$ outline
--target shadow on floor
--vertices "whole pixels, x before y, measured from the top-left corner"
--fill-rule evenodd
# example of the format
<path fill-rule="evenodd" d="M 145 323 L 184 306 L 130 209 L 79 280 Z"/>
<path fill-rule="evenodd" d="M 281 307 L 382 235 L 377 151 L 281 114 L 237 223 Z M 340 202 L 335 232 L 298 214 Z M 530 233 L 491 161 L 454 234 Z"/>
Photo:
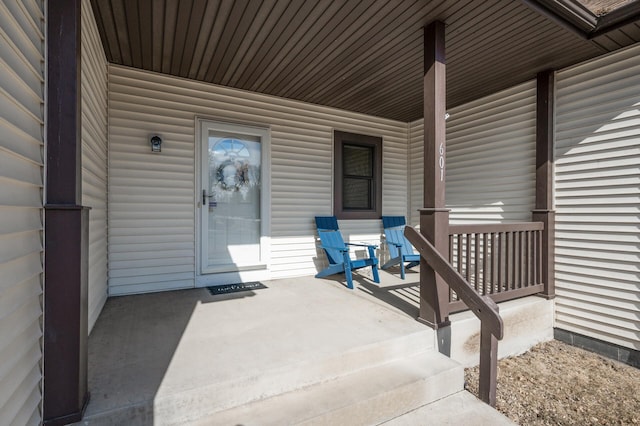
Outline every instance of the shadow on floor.
<path fill-rule="evenodd" d="M 419 283 L 411 283 L 395 285 L 387 287 L 381 287 L 373 283 L 363 280 L 359 280 L 357 290 L 364 292 L 398 309 L 416 320 L 419 315 Z"/>
<path fill-rule="evenodd" d="M 419 315 L 419 279 L 420 277 L 418 268 L 407 270 L 405 280 L 399 279 L 399 268 L 393 267 L 386 270 L 379 270 L 381 283 L 375 283 L 366 273 L 362 274 L 357 271 L 353 273 L 353 279 L 355 287 L 354 291 L 364 293 L 377 299 L 403 312 L 412 318 L 416 319 Z M 348 290 L 343 274 L 337 274 L 323 279 L 329 281 L 333 281 Z"/>
<path fill-rule="evenodd" d="M 212 295 L 204 288 L 137 295 L 113 297 L 108 299 L 89 339 L 89 388 L 91 400 L 84 418 L 103 412 L 112 412 L 111 416 L 117 424 L 119 410 L 133 424 L 154 424 L 153 402 L 167 374 L 169 367 L 197 306 L 201 304 L 220 303 L 255 297 L 257 292 L 247 291 L 217 295 Z M 125 410 L 132 406 L 137 406 L 137 410 Z"/>

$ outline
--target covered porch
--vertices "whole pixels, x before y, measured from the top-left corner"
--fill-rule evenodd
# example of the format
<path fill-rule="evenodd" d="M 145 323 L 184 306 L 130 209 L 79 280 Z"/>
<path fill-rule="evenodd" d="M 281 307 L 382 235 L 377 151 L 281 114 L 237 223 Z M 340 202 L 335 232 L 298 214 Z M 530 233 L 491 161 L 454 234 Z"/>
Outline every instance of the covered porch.
<path fill-rule="evenodd" d="M 68 337 L 80 361 L 54 353 L 62 342 L 50 342 L 51 366 L 76 369 L 79 380 L 45 383 L 45 405 L 69 387 L 76 420 L 92 392 L 83 420 L 97 424 L 127 422 L 174 424 L 216 418 L 237 422 L 246 415 L 274 414 L 273 424 L 281 423 L 280 401 L 300 423 L 343 411 L 341 389 L 360 405 L 359 389 L 369 393 L 357 415 L 364 415 L 383 402 L 393 402 L 375 417 L 361 423 L 379 423 L 462 391 L 460 367 L 439 353 L 455 356 L 456 336 L 466 336 L 472 349 L 480 336 L 451 313 L 463 308 L 440 273 L 422 262 L 422 274 L 411 274 L 405 283 L 388 274 L 379 289 L 364 279 L 353 293 L 345 290 L 339 281 L 310 279 L 324 260 L 316 245 L 311 217 L 335 212 L 335 130 L 381 135 L 384 166 L 379 182 L 381 213 L 407 216 L 484 299 L 501 301 L 537 294 L 553 299 L 553 208 L 552 191 L 554 70 L 636 42 L 634 38 L 615 45 L 607 33 L 577 35 L 549 19 L 550 9 L 541 14 L 537 2 L 497 2 L 476 7 L 455 1 L 402 3 L 375 1 L 297 5 L 293 2 L 193 2 L 191 9 L 180 9 L 171 3 L 82 2 L 83 22 L 71 23 L 71 34 L 88 28 L 82 72 L 84 110 L 78 115 L 78 99 L 62 102 L 84 129 L 74 148 L 82 151 L 82 161 L 50 145 L 50 152 L 69 176 L 48 186 L 50 201 L 62 187 L 61 204 L 48 206 L 48 224 L 55 224 L 56 215 L 68 217 L 80 236 L 74 241 L 73 278 L 55 269 L 65 250 L 48 250 L 48 305 L 54 310 L 45 319 L 45 330 L 68 329 L 78 322 L 92 329 L 86 354 L 86 327 Z M 262 128 L 268 135 L 261 238 L 267 255 L 260 269 L 250 271 L 269 288 L 224 296 L 212 296 L 200 287 L 203 279 L 227 277 L 203 271 L 200 264 L 204 221 L 197 213 L 208 208 L 199 166 L 204 155 L 198 127 L 200 117 Z M 461 168 L 471 157 L 478 167 L 475 137 L 507 115 L 504 134 L 516 128 L 508 138 L 492 135 L 515 153 L 508 173 L 499 175 L 496 193 L 504 191 L 502 183 L 516 179 L 504 208 L 485 216 L 482 210 L 496 200 L 479 199 L 454 211 L 458 216 L 450 220 L 445 184 L 451 178 L 444 116 L 457 107 L 449 126 L 466 129 L 476 109 L 490 111 L 491 104 L 467 106 L 486 96 L 502 98 L 493 122 L 472 125 L 474 135 L 459 136 Z M 537 303 L 509 302 L 529 310 L 510 316 L 507 305 L 500 306 L 507 336 L 509 319 L 520 325 L 517 336 L 527 335 L 525 346 L 536 342 L 527 329 L 536 315 L 544 316 L 544 338 L 551 338 L 552 302 L 538 298 Z M 380 244 L 380 226 L 377 216 L 344 221 L 345 234 Z M 377 374 L 404 396 L 396 400 L 367 381 Z M 70 291 L 80 300 L 70 316 L 59 299 Z M 490 22 L 504 11 L 497 27 L 477 38 L 476 24 Z M 63 226 L 48 225 L 47 240 L 65 240 Z M 162 154 L 148 152 L 151 135 L 164 138 Z M 535 45 L 535 59 L 521 57 L 522 45 Z M 314 401 L 326 394 L 326 403 L 306 407 L 306 391 Z M 476 193 L 485 188 L 473 184 L 475 177 L 460 179 Z M 444 383 L 425 378 L 446 373 L 454 371 Z M 68 414 L 52 412 L 52 425 Z M 67 60 L 80 69 L 77 56 Z M 89 382 L 83 381 L 87 358 Z M 253 405 L 276 400 L 275 406 Z M 174 290 L 163 294 L 132 294 Z M 81 205 L 93 206 L 90 215 Z M 465 218 L 464 208 L 475 210 Z M 64 132 L 78 131 L 69 124 Z"/>

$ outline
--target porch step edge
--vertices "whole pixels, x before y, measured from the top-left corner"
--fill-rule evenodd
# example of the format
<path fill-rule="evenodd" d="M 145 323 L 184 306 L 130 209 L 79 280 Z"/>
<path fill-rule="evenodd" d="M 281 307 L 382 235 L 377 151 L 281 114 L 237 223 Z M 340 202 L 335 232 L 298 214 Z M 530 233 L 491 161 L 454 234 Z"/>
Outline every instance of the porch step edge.
<path fill-rule="evenodd" d="M 211 407 L 211 395 L 224 395 L 224 400 L 219 400 L 215 407 L 217 412 L 250 403 L 254 401 L 296 390 L 319 383 L 335 379 L 380 365 L 404 359 L 433 349 L 434 331 L 425 327 L 425 330 L 361 346 L 323 358 L 302 361 L 294 365 L 284 366 L 262 372 L 258 375 L 245 377 L 195 388 L 182 390 L 176 393 L 156 396 L 154 411 L 163 418 L 168 418 L 176 413 L 176 402 L 179 406 L 190 407 L 189 411 L 195 414 L 194 407 Z"/>
<path fill-rule="evenodd" d="M 458 426 L 516 426 L 517 424 L 493 408 L 479 400 L 473 395 L 467 391 L 463 390 L 427 405 L 425 405 L 382 424 L 381 426 L 410 426 L 419 425 Z"/>
<path fill-rule="evenodd" d="M 456 362 L 434 351 L 430 351 L 364 369 L 344 376 L 226 410 L 214 412 L 186 424 L 193 426 L 243 424 L 243 426 L 270 425 L 303 425 L 307 426 L 340 424 L 359 425 L 379 424 L 432 402 L 461 391 L 464 383 L 463 368 Z M 186 419 L 174 419 L 162 425 L 185 424 Z"/>

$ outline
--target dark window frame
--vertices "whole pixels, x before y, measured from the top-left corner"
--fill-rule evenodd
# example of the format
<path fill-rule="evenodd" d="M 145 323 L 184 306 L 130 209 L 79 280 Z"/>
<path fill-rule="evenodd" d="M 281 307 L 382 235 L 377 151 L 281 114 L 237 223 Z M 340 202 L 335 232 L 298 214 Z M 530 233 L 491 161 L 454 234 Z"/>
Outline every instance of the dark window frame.
<path fill-rule="evenodd" d="M 383 138 L 381 137 L 358 134 L 334 130 L 334 215 L 339 219 L 380 219 L 382 212 L 382 150 Z M 373 178 L 372 176 L 373 185 L 372 192 L 371 209 L 345 209 L 343 203 L 343 183 L 344 179 L 343 166 L 343 153 L 344 145 L 350 145 L 366 147 L 373 149 Z"/>

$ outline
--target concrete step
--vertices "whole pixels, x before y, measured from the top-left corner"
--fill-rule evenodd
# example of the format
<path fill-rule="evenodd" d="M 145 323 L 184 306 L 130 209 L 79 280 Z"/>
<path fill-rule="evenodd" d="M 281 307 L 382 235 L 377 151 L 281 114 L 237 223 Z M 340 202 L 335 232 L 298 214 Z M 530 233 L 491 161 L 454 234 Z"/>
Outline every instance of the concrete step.
<path fill-rule="evenodd" d="M 412 359 L 428 350 L 433 350 L 434 332 L 426 327 L 420 331 L 355 347 L 345 351 L 306 357 L 294 363 L 272 364 L 270 368 L 260 369 L 254 365 L 228 373 L 228 380 L 213 380 L 208 382 L 202 378 L 196 383 L 186 383 L 180 387 L 161 386 L 153 399 L 139 402 L 107 411 L 87 414 L 82 423 L 86 425 L 119 425 L 123 424 L 136 425 L 175 425 L 202 418 L 237 407 L 243 407 L 256 401 L 289 393 L 301 389 L 312 388 L 319 383 L 335 381 L 339 383 L 340 378 L 388 365 L 405 365 L 407 359 Z M 245 358 L 247 354 L 237 354 Z M 419 367 L 413 367 L 408 370 L 414 370 Z M 417 364 L 424 363 L 418 359 Z"/>
<path fill-rule="evenodd" d="M 517 424 L 491 407 L 481 401 L 467 391 L 461 391 L 430 404 L 421 407 L 382 424 L 386 426 L 497 426 L 512 426 Z"/>
<path fill-rule="evenodd" d="M 367 425 L 378 424 L 411 411 L 417 408 L 461 391 L 463 387 L 463 369 L 459 364 L 433 350 L 358 371 L 294 391 L 285 393 L 212 414 L 189 424 L 193 426 L 218 425 L 266 426 L 271 425 Z"/>

